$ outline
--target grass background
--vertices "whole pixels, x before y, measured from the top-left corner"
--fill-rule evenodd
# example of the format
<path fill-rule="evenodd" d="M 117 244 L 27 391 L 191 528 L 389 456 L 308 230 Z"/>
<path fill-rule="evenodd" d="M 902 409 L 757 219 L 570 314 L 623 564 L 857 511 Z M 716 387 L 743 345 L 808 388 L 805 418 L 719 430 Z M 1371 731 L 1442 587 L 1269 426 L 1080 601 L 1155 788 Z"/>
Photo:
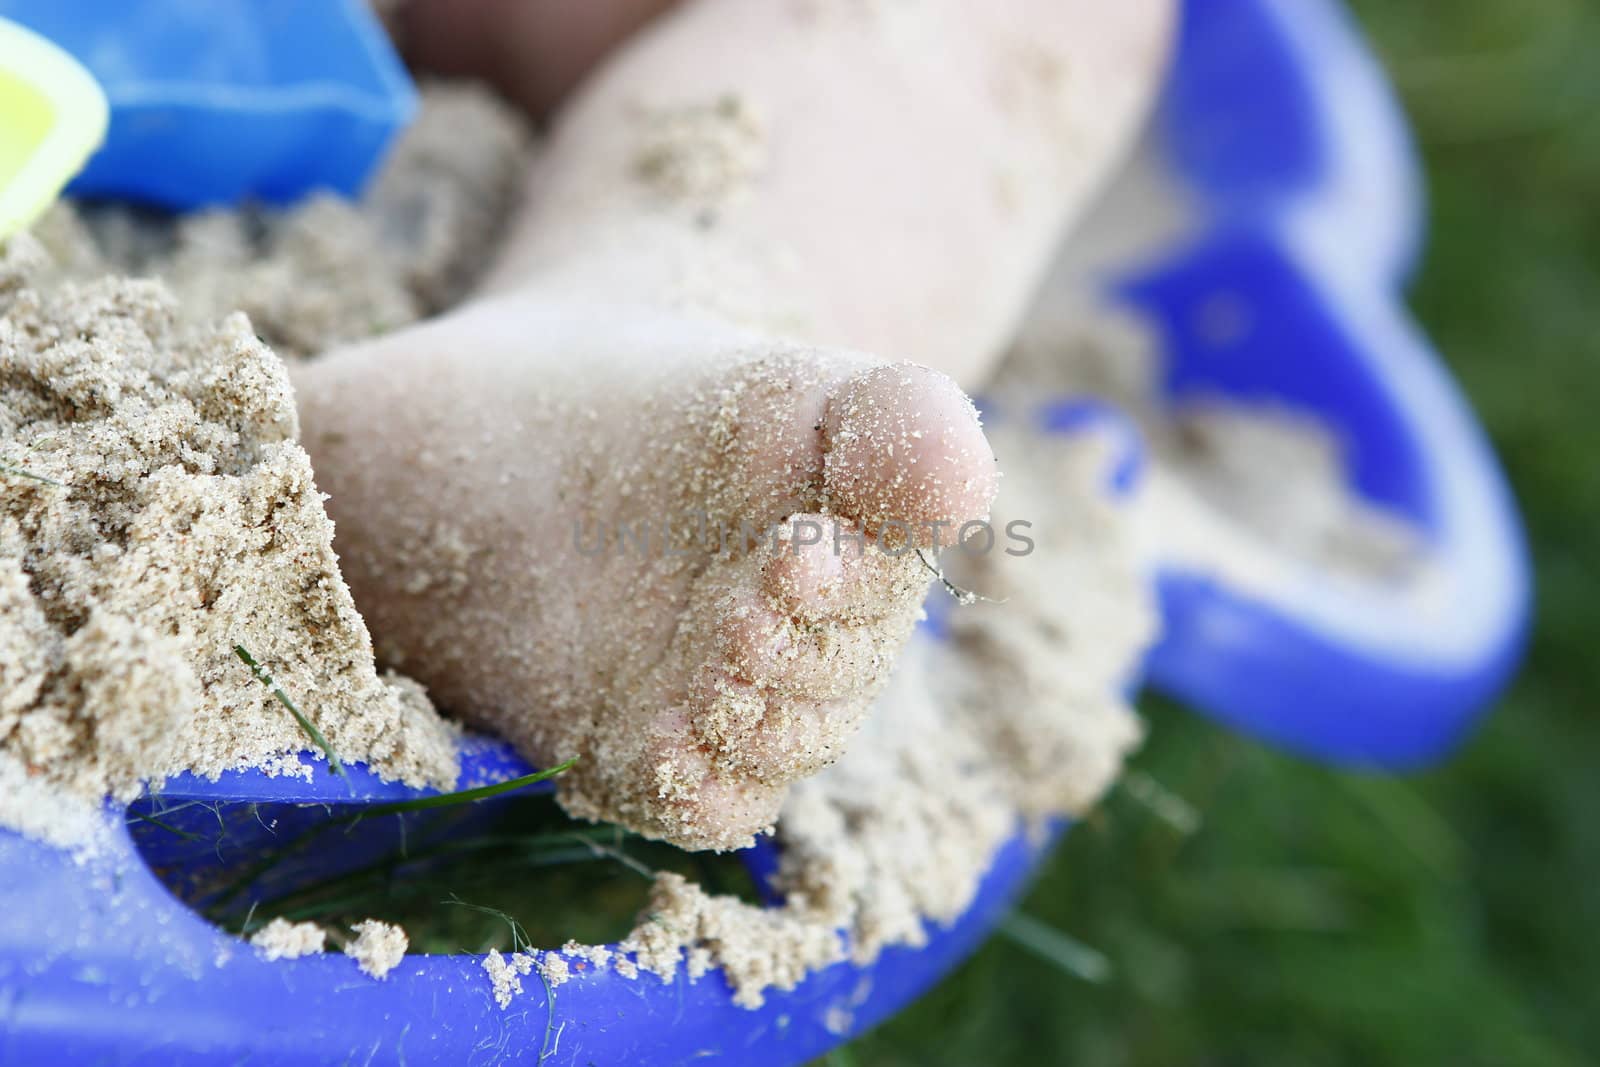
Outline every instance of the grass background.
<path fill-rule="evenodd" d="M 1186 834 L 1120 790 L 1095 820 L 1070 834 L 1021 909 L 1107 957 L 1110 974 L 1089 982 L 999 936 L 926 999 L 828 1061 L 843 1065 L 1166 1064 L 1559 1065 L 1600 1061 L 1600 825 L 1596 824 L 1600 721 L 1591 703 L 1600 691 L 1600 550 L 1600 94 L 1600 7 L 1581 0 L 1362 0 L 1354 6 L 1395 77 L 1416 123 L 1429 170 L 1433 236 L 1412 304 L 1479 409 L 1523 505 L 1539 570 L 1536 630 L 1524 674 L 1461 754 L 1441 770 L 1403 781 L 1330 771 L 1269 751 L 1160 700 L 1145 703 L 1153 734 L 1135 767 L 1193 805 L 1203 821 Z"/>

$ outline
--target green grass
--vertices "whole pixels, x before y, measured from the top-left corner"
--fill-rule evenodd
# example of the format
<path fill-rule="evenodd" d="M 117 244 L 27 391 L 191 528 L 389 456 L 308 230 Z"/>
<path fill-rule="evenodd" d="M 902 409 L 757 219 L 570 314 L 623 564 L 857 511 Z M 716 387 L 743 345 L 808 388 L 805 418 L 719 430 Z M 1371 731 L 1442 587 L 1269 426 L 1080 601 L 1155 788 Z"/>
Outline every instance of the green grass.
<path fill-rule="evenodd" d="M 1008 938 L 996 938 L 927 998 L 850 1048 L 848 1062 L 864 1067 L 994 1064 L 1155 1065 L 1554 1065 L 1590 1062 L 1600 1054 L 1600 828 L 1593 818 L 1600 753 L 1600 605 L 1600 234 L 1600 10 L 1579 0 L 1456 0 L 1446 3 L 1365 0 L 1355 5 L 1396 76 L 1419 128 L 1430 176 L 1432 243 L 1412 303 L 1485 420 L 1524 507 L 1538 569 L 1536 627 L 1525 671 L 1471 743 L 1449 765 L 1414 779 L 1391 780 L 1332 772 L 1271 752 L 1158 699 L 1146 702 L 1153 735 L 1136 768 L 1198 811 L 1203 823 L 1190 834 L 1124 788 L 1091 823 L 1072 832 L 1022 906 L 1023 913 L 1106 957 L 1107 980 L 1091 984 Z"/>
<path fill-rule="evenodd" d="M 229 931 L 249 934 L 274 917 L 317 922 L 338 931 L 368 916 L 405 926 L 414 952 L 436 953 L 504 951 L 558 947 L 570 938 L 589 943 L 607 943 L 624 937 L 647 900 L 653 873 L 671 869 L 718 892 L 754 900 L 754 885 L 733 856 L 691 855 L 610 826 L 576 822 L 564 815 L 549 794 L 518 793 L 497 801 L 491 822 L 463 833 L 462 810 L 480 790 L 450 795 L 451 805 L 409 803 L 370 810 L 306 834 L 306 848 L 338 848 L 338 832 L 403 810 L 414 817 L 400 848 L 361 867 L 302 885 L 260 907 L 246 906 L 242 894 L 223 893 L 207 916 Z M 260 871 L 247 870 L 237 884 L 253 884 Z"/>
<path fill-rule="evenodd" d="M 301 729 L 325 756 L 331 774 L 341 776 L 345 774 L 341 761 L 323 734 L 299 709 L 291 699 L 269 674 L 242 645 L 234 645 L 234 652 L 256 678 L 292 716 Z"/>
<path fill-rule="evenodd" d="M 371 806 L 362 810 L 359 817 L 364 818 L 423 811 L 469 804 L 514 792 L 558 776 L 577 764 L 579 760 L 575 757 L 552 767 L 494 784 L 416 799 Z"/>

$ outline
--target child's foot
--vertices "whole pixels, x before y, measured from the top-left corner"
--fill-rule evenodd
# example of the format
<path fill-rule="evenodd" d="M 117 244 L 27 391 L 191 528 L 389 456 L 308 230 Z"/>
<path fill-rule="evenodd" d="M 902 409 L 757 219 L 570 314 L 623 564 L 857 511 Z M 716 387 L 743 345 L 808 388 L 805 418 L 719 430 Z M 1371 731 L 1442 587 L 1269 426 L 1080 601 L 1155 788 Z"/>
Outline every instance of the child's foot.
<path fill-rule="evenodd" d="M 562 788 L 568 807 L 696 847 L 735 847 L 773 819 L 785 784 L 830 760 L 851 731 L 914 619 L 928 574 L 916 552 L 834 557 L 835 528 L 802 526 L 788 542 L 745 551 L 738 534 L 802 514 L 838 519 L 841 550 L 857 527 L 903 529 L 983 518 L 996 484 L 992 458 L 971 408 L 948 378 L 839 351 L 839 344 L 925 360 L 974 383 L 1003 344 L 1058 234 L 1130 137 L 1157 78 L 1172 0 L 984 5 L 955 0 L 897 5 L 764 4 L 701 0 L 663 18 L 600 71 L 564 112 L 530 179 L 530 200 L 491 278 L 499 299 L 307 369 L 300 377 L 309 448 L 336 518 L 349 581 L 380 645 L 449 707 L 502 730 L 538 761 L 583 757 Z M 711 323 L 713 317 L 816 343 L 787 344 Z M 733 552 L 705 543 L 698 518 L 732 532 Z"/>
<path fill-rule="evenodd" d="M 986 517 L 997 482 L 995 463 L 970 404 L 952 382 L 930 370 L 759 338 L 708 322 L 513 297 L 476 305 L 421 328 L 308 365 L 296 376 L 307 444 L 336 522 L 341 563 L 383 655 L 423 680 L 444 707 L 503 732 L 543 766 L 577 755 L 580 764 L 560 780 L 563 803 L 578 815 L 612 820 L 689 847 L 738 848 L 773 821 L 786 785 L 837 758 L 914 624 L 931 574 L 903 533 L 927 541 L 932 523 L 944 523 L 944 543 L 962 522 Z M 881 545 L 860 531 L 889 531 Z"/>

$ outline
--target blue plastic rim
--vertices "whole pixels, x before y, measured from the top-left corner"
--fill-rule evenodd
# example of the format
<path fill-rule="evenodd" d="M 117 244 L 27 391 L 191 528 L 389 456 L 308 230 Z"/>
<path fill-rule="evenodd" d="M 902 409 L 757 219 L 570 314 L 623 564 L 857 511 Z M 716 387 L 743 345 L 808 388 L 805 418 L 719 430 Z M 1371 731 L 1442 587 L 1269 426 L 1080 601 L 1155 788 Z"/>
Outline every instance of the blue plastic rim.
<path fill-rule="evenodd" d="M 1269 402 L 1315 415 L 1344 446 L 1358 493 L 1412 523 L 1425 537 L 1425 576 L 1414 582 L 1364 581 L 1278 558 L 1279 587 L 1240 588 L 1196 559 L 1158 561 L 1164 635 L 1145 663 L 1146 680 L 1222 723 L 1323 762 L 1406 770 L 1438 760 L 1460 743 L 1506 683 L 1521 657 L 1531 609 L 1529 566 L 1518 516 L 1508 488 L 1469 406 L 1404 308 L 1403 287 L 1423 244 L 1421 181 L 1405 123 L 1379 68 L 1340 6 L 1320 0 L 1187 0 L 1177 58 L 1163 101 L 1155 162 L 1200 216 L 1169 248 L 1140 252 L 1138 262 L 1100 264 L 1111 292 L 1155 329 L 1162 356 L 1164 400 L 1228 397 L 1248 405 Z M 1071 424 L 1080 405 L 1069 397 L 1039 408 L 1045 429 Z M 1233 329 L 1207 329 L 1225 309 Z"/>
<path fill-rule="evenodd" d="M 1521 524 L 1503 475 L 1465 399 L 1404 308 L 1403 286 L 1422 245 L 1421 181 L 1404 121 L 1378 66 L 1341 7 L 1309 0 L 1190 0 L 1183 19 L 1180 55 L 1165 102 L 1164 139 L 1170 166 L 1207 213 L 1199 234 L 1160 263 L 1120 279 L 1121 294 L 1156 326 L 1163 344 L 1168 398 L 1205 394 L 1281 402 L 1318 415 L 1347 446 L 1357 490 L 1413 522 L 1427 536 L 1427 583 L 1413 588 L 1335 579 L 1305 568 L 1283 589 L 1241 591 L 1192 566 L 1168 565 L 1160 583 L 1165 635 L 1147 663 L 1148 680 L 1225 723 L 1320 760 L 1402 769 L 1438 760 L 1460 742 L 1510 677 L 1520 659 L 1531 610 L 1531 581 Z M 1224 300 L 1245 326 L 1222 340 L 1204 329 L 1206 308 Z"/>
<path fill-rule="evenodd" d="M 1432 756 L 1454 741 L 1513 665 L 1528 609 L 1525 554 L 1504 486 L 1470 414 L 1402 308 L 1398 290 L 1420 242 L 1417 183 L 1403 127 L 1379 73 L 1333 0 L 1190 0 L 1168 104 L 1168 146 L 1179 175 L 1208 207 L 1211 222 L 1197 241 L 1158 268 L 1124 280 L 1123 291 L 1165 331 L 1173 393 L 1207 386 L 1246 396 L 1283 396 L 1316 410 L 1352 437 L 1360 486 L 1424 526 L 1450 582 L 1445 615 L 1420 619 L 1374 590 L 1310 587 L 1278 600 L 1251 599 L 1202 575 L 1169 570 L 1160 580 L 1168 634 L 1147 665 L 1156 681 L 1229 721 L 1319 756 L 1398 764 Z M 918 995 L 982 941 L 1043 853 L 1020 836 L 1001 850 L 969 912 L 948 928 L 929 927 L 926 947 L 890 950 L 868 968 L 837 964 L 752 1012 L 735 1006 L 721 977 L 623 980 L 611 972 L 588 970 L 548 995 L 533 979 L 507 1012 L 494 1005 L 479 956 L 410 957 L 383 982 L 369 980 L 341 955 L 268 963 L 185 908 L 154 876 L 115 811 L 110 855 L 85 867 L 53 849 L 0 830 L 0 1063 L 150 1064 L 683 1064 L 708 1059 L 766 1065 L 800 1064 L 870 1027 Z M 407 794 L 357 770 L 351 784 L 320 773 L 311 784 L 244 773 L 214 784 L 181 779 L 164 786 L 163 799 L 291 805 L 353 805 Z M 1193 330 L 1195 304 L 1220 292 L 1249 301 L 1257 325 L 1222 352 Z M 525 768 L 503 746 L 473 740 L 465 753 L 469 784 L 508 777 Z M 1115 417 L 1070 402 L 1038 413 L 1044 429 L 1121 433 Z M 1347 624 L 1351 613 L 1393 613 L 1411 634 L 1392 642 Z M 1132 451 L 1107 473 L 1110 486 L 1138 474 Z M 750 857 L 753 870 L 771 865 L 770 852 Z M 185 861 L 147 848 L 152 862 Z"/>
<path fill-rule="evenodd" d="M 76 195 L 141 201 L 180 210 L 252 199 L 285 205 L 319 188 L 350 196 L 358 194 L 397 133 L 411 120 L 416 104 L 414 90 L 388 39 L 364 0 L 250 0 L 228 3 L 225 15 L 209 0 L 0 0 L 0 13 L 50 39 L 83 63 L 104 87 L 112 112 L 106 141 L 68 190 Z"/>
<path fill-rule="evenodd" d="M 648 974 L 629 980 L 610 970 L 589 970 L 547 992 L 536 976 L 524 979 L 524 992 L 504 1011 L 494 1003 L 480 956 L 410 956 L 381 983 L 359 973 L 354 962 L 337 954 L 271 963 L 189 911 L 155 878 L 146 862 L 162 863 L 160 853 L 137 853 L 126 829 L 113 829 L 113 852 L 84 867 L 60 850 L 0 832 L 0 903 L 0 1064 L 101 1063 L 129 1065 L 244 1064 L 677 1064 L 709 1059 L 767 1065 L 804 1062 L 880 1021 L 923 992 L 978 945 L 1013 900 L 1046 845 L 1019 837 L 1001 849 L 970 909 L 950 928 L 930 928 L 926 947 L 889 949 L 871 968 L 841 963 L 809 976 L 792 992 L 772 994 L 761 1010 L 739 1008 L 719 973 L 690 982 L 682 971 L 668 983 Z M 355 789 L 319 768 L 315 786 L 300 782 L 280 793 L 280 780 L 240 774 L 221 785 L 240 817 L 240 834 L 292 834 L 276 810 L 261 820 L 239 800 L 318 796 L 328 804 L 360 803 L 390 790 L 358 770 Z M 507 749 L 473 741 L 466 754 L 474 781 L 522 769 Z M 175 806 L 218 793 L 217 785 L 183 779 L 169 783 L 163 799 Z M 390 847 L 400 815 L 372 820 L 381 847 Z M 194 828 L 218 826 L 213 811 L 197 811 Z M 151 836 L 184 848 L 184 838 L 158 829 Z M 370 839 L 342 859 L 357 864 Z M 320 803 L 310 811 L 323 820 L 328 814 Z"/>

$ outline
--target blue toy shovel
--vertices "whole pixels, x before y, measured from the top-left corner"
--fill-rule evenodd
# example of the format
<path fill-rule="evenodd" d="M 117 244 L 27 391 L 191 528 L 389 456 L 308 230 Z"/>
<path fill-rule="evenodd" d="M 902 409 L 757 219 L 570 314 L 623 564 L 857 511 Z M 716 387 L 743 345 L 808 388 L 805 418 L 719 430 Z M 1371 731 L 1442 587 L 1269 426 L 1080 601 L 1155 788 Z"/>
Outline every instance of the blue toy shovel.
<path fill-rule="evenodd" d="M 1308 578 L 1277 596 L 1244 595 L 1198 573 L 1169 568 L 1159 578 L 1168 634 L 1147 665 L 1149 678 L 1219 717 L 1320 757 L 1403 765 L 1435 756 L 1458 737 L 1513 666 L 1528 612 L 1526 562 L 1507 492 L 1468 410 L 1401 308 L 1398 290 L 1418 244 L 1416 182 L 1401 122 L 1375 67 L 1332 0 L 1191 0 L 1167 108 L 1166 147 L 1176 175 L 1209 211 L 1203 235 L 1159 264 L 1126 273 L 1117 288 L 1164 331 L 1172 394 L 1203 387 L 1249 398 L 1275 397 L 1319 413 L 1351 442 L 1359 488 L 1422 526 L 1443 579 L 1435 600 L 1392 604 L 1382 589 Z M 534 987 L 504 1012 L 493 1003 L 479 956 L 410 956 L 381 983 L 338 955 L 270 962 L 200 919 L 153 874 L 202 901 L 216 871 L 242 871 L 262 856 L 294 852 L 272 871 L 294 871 L 296 858 L 328 876 L 391 848 L 416 815 L 375 815 L 348 833 L 346 816 L 416 794 L 352 768 L 349 781 L 319 775 L 315 783 L 235 773 L 214 783 L 179 777 L 161 788 L 161 826 L 116 810 L 112 856 L 80 866 L 61 851 L 0 831 L 0 1064 L 678 1064 L 710 1058 L 761 1065 L 800 1064 L 874 1025 L 932 985 L 986 936 L 1038 862 L 1042 848 L 1019 835 L 999 852 L 971 908 L 918 949 L 889 949 L 871 966 L 833 965 L 751 1011 L 736 1006 L 722 977 L 624 980 L 608 967 L 583 970 L 553 993 Z M 1253 326 L 1222 347 L 1194 328 L 1194 305 L 1222 292 L 1250 307 Z M 464 787 L 508 778 L 527 769 L 499 743 L 472 738 L 463 743 Z M 1053 404 L 1036 414 L 1060 430 L 1097 433 L 1118 420 L 1099 411 Z M 1134 441 L 1106 477 L 1112 493 L 1138 475 Z M 758 879 L 772 869 L 771 847 L 745 854 Z M 284 889 L 263 874 L 251 892 L 267 900 Z M 337 848 L 299 847 L 336 833 Z"/>

